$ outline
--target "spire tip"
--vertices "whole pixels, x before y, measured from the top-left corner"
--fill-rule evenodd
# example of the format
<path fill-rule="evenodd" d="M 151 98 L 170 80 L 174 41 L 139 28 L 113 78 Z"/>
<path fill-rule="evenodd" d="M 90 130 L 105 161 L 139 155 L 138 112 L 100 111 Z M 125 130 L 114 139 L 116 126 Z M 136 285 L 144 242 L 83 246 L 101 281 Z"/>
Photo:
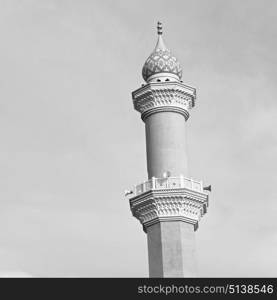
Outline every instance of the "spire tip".
<path fill-rule="evenodd" d="M 157 26 L 157 31 L 158 35 L 162 35 L 162 23 L 158 21 Z"/>

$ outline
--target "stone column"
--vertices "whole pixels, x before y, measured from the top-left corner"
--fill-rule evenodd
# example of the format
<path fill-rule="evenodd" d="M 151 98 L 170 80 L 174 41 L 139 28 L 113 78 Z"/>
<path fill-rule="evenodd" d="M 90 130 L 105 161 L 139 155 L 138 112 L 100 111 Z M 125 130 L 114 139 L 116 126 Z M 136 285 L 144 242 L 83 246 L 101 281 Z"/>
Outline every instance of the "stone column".
<path fill-rule="evenodd" d="M 179 113 L 168 111 L 154 113 L 145 119 L 146 142 L 147 156 L 147 162 L 148 178 L 154 176 L 158 178 L 162 177 L 164 172 L 169 171 L 171 175 L 169 176 L 179 176 L 181 175 L 188 176 L 188 171 L 186 151 L 186 136 L 185 119 L 183 115 Z"/>

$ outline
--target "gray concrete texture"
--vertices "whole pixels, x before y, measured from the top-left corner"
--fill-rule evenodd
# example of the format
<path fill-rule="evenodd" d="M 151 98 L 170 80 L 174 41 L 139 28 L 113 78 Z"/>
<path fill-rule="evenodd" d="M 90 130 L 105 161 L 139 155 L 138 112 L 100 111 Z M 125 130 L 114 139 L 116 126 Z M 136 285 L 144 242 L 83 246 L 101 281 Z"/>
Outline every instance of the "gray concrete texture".
<path fill-rule="evenodd" d="M 148 177 L 162 177 L 164 172 L 169 171 L 172 176 L 188 175 L 188 169 L 186 153 L 186 137 L 185 118 L 180 114 L 173 112 L 160 112 L 150 115 L 145 121 L 146 140 L 147 162 Z"/>
<path fill-rule="evenodd" d="M 178 221 L 170 221 L 164 222 L 157 223 L 147 228 L 148 251 L 149 267 L 149 277 L 195 277 L 197 272 L 196 258 L 195 235 L 193 225 Z"/>

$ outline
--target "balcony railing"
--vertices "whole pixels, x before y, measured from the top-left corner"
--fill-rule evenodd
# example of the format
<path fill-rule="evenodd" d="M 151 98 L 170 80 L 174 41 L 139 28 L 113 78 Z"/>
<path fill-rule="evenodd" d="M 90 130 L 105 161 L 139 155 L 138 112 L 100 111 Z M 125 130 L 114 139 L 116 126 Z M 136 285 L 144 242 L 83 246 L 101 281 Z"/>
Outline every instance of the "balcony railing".
<path fill-rule="evenodd" d="M 201 192 L 203 192 L 203 185 L 202 181 L 197 181 L 182 176 L 178 177 L 174 177 L 158 178 L 153 177 L 149 180 L 142 183 L 138 185 L 136 185 L 133 192 L 134 196 L 136 196 L 142 193 L 146 192 L 150 190 L 173 189 L 185 188 L 196 191 Z"/>

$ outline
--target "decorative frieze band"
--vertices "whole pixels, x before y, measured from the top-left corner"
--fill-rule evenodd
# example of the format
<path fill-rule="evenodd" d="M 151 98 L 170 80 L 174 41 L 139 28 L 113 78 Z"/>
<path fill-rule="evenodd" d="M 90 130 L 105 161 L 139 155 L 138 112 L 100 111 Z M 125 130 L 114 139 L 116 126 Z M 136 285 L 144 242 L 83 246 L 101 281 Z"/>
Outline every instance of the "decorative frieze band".
<path fill-rule="evenodd" d="M 134 108 L 141 113 L 144 120 L 147 115 L 146 113 L 151 110 L 152 113 L 157 112 L 156 108 L 161 108 L 165 111 L 169 110 L 174 111 L 171 109 L 175 108 L 176 112 L 183 114 L 186 119 L 189 117 L 189 111 L 195 104 L 196 93 L 194 88 L 189 87 L 179 82 L 171 82 L 167 83 L 163 82 L 164 83 L 149 83 L 141 88 L 137 90 L 132 93 L 133 99 Z"/>
<path fill-rule="evenodd" d="M 171 221 L 180 220 L 194 225 L 196 231 L 201 217 L 206 213 L 208 204 L 208 195 L 204 193 L 194 191 L 184 188 L 179 189 L 152 190 L 149 191 L 134 197 L 130 199 L 130 207 L 133 215 L 140 221 L 143 226 L 144 230 L 149 226 L 162 221 Z"/>

